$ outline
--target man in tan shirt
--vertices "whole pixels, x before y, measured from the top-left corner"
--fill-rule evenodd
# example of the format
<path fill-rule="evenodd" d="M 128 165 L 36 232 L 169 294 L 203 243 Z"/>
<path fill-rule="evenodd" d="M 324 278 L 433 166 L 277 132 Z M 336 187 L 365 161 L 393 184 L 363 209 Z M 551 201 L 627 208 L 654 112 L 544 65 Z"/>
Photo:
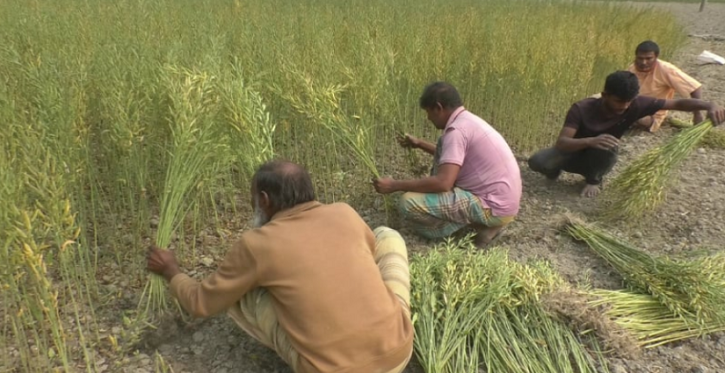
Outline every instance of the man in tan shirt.
<path fill-rule="evenodd" d="M 254 175 L 251 188 L 254 207 L 254 229 L 245 232 L 231 248 L 217 270 L 203 281 L 199 282 L 182 273 L 171 251 L 151 248 L 148 255 L 148 269 L 169 280 L 171 291 L 185 310 L 197 317 L 207 317 L 225 311 L 243 330 L 278 353 L 298 373 L 401 373 L 411 356 L 414 333 L 409 310 L 410 284 L 406 246 L 400 235 L 390 228 L 380 227 L 373 232 L 351 207 L 343 203 L 325 205 L 316 201 L 313 186 L 308 173 L 300 165 L 277 161 L 263 164 Z"/>
<path fill-rule="evenodd" d="M 701 90 L 702 84 L 669 62 L 658 59 L 660 51 L 659 47 L 655 42 L 647 40 L 639 44 L 636 49 L 636 57 L 634 63 L 627 69 L 636 75 L 640 84 L 640 95 L 669 100 L 677 93 L 684 98 L 701 99 Z M 646 128 L 651 132 L 658 130 L 667 116 L 667 110 L 661 110 L 655 114 L 641 119 L 637 122 L 637 126 Z M 697 124 L 703 121 L 703 117 L 701 111 L 694 111 L 693 116 L 693 123 Z"/>

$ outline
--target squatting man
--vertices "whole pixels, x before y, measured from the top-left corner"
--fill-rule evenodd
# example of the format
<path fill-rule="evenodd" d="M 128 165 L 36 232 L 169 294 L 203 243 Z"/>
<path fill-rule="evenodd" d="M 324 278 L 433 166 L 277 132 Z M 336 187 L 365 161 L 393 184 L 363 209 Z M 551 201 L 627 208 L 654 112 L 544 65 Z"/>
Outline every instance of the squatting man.
<path fill-rule="evenodd" d="M 251 188 L 255 228 L 244 232 L 228 252 L 216 271 L 200 282 L 184 274 L 171 251 L 151 248 L 148 253 L 148 269 L 169 281 L 172 294 L 187 312 L 196 317 L 206 317 L 225 312 L 248 334 L 273 350 L 297 373 L 345 372 L 350 373 L 401 373 L 412 355 L 414 333 L 410 310 L 410 280 L 406 246 L 398 232 L 384 226 L 372 231 L 357 213 L 345 203 L 323 204 L 316 201 L 312 182 L 306 170 L 295 163 L 275 161 L 262 165 L 254 175 Z"/>
<path fill-rule="evenodd" d="M 600 97 L 592 97 L 584 99 L 573 104 L 566 115 L 564 125 L 554 146 L 535 153 L 528 161 L 530 169 L 542 174 L 551 180 L 556 180 L 563 171 L 578 174 L 584 176 L 586 184 L 581 193 L 585 197 L 596 197 L 600 192 L 600 186 L 605 175 L 611 171 L 617 161 L 619 142 L 623 135 L 641 119 L 654 115 L 662 110 L 673 110 L 691 112 L 706 111 L 708 117 L 716 125 L 725 121 L 725 109 L 715 104 L 697 99 L 661 99 L 639 95 L 640 86 L 636 75 L 628 71 L 616 71 L 606 78 L 604 89 Z"/>

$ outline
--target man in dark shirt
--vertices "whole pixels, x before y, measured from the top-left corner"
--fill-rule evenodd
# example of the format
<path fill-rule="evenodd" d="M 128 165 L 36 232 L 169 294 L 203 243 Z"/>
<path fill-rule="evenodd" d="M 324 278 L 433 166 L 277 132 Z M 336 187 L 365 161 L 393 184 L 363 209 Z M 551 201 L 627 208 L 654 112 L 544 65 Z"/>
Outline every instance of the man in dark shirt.
<path fill-rule="evenodd" d="M 599 194 L 603 176 L 610 172 L 617 160 L 618 145 L 621 138 L 640 118 L 650 116 L 661 110 L 672 110 L 692 112 L 700 110 L 707 111 L 709 119 L 716 125 L 725 121 L 725 109 L 715 104 L 696 99 L 663 100 L 645 96 L 639 96 L 639 83 L 637 77 L 629 71 L 616 71 L 606 78 L 605 86 L 600 98 L 588 98 L 573 104 L 566 117 L 565 122 L 554 147 L 542 150 L 533 155 L 528 162 L 532 170 L 543 174 L 550 180 L 556 180 L 562 171 L 574 173 L 584 176 L 587 184 L 580 194 L 585 197 L 593 197 Z"/>

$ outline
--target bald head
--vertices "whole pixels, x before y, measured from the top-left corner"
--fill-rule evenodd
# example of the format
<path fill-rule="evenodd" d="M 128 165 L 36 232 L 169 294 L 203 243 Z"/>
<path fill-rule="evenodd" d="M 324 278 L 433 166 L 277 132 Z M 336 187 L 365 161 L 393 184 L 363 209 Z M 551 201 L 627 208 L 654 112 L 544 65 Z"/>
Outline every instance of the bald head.
<path fill-rule="evenodd" d="M 252 191 L 255 201 L 263 192 L 268 200 L 269 208 L 275 213 L 295 206 L 299 204 L 315 200 L 315 191 L 310 177 L 307 171 L 301 166 L 291 162 L 285 161 L 271 161 L 260 166 L 256 171 L 252 181 Z"/>

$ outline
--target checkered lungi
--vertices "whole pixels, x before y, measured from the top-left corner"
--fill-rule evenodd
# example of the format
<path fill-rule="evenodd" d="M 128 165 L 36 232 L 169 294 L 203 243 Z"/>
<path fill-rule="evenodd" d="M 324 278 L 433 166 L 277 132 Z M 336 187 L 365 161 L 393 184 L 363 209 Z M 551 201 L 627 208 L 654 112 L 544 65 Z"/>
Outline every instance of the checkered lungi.
<path fill-rule="evenodd" d="M 407 221 L 415 232 L 429 239 L 446 237 L 465 227 L 478 225 L 491 227 L 502 226 L 507 224 L 514 220 L 514 216 L 504 217 L 493 216 L 491 209 L 484 207 L 480 199 L 470 192 L 457 187 L 450 192 L 440 193 L 420 193 L 408 192 L 403 194 L 399 202 L 399 208 L 403 219 Z"/>

